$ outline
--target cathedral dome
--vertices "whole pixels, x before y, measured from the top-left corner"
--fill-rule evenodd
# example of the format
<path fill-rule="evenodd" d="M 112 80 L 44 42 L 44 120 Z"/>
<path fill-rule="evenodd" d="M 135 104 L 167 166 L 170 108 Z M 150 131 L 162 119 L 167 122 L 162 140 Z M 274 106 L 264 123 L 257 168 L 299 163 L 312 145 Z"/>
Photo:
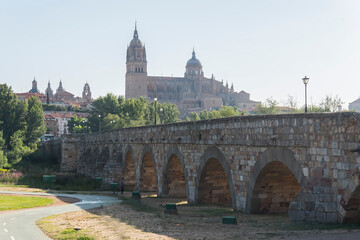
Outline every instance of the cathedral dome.
<path fill-rule="evenodd" d="M 192 54 L 192 58 L 187 61 L 187 66 L 197 66 L 201 67 L 201 62 L 197 59 L 195 55 L 195 51 L 193 50 Z"/>

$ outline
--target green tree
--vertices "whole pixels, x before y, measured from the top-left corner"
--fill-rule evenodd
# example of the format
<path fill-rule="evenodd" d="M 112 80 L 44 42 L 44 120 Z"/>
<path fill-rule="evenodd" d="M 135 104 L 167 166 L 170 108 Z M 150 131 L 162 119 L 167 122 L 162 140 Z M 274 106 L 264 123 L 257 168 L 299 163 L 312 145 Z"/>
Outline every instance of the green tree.
<path fill-rule="evenodd" d="M 20 131 L 15 132 L 11 137 L 9 145 L 9 150 L 7 153 L 8 164 L 15 164 L 21 161 L 22 157 L 29 154 L 37 149 L 32 149 L 24 144 L 23 140 L 24 138 L 24 134 L 23 132 L 19 130 Z"/>
<path fill-rule="evenodd" d="M 26 127 L 26 123 L 25 118 L 27 105 L 25 101 L 19 101 L 16 96 L 12 91 L 5 83 L 0 86 L 0 120 L 1 122 L 0 127 L 0 131 L 3 131 L 3 136 L 5 140 L 5 145 L 8 146 L 11 138 L 14 133 L 20 130 L 24 131 Z"/>
<path fill-rule="evenodd" d="M 33 97 L 29 98 L 28 101 L 28 106 L 26 118 L 26 126 L 27 126 L 26 130 L 24 143 L 32 148 L 35 148 L 35 145 L 40 142 L 40 137 L 42 137 L 46 130 L 44 120 L 44 115 L 42 107 L 42 105 L 37 98 L 33 96 Z"/>
<path fill-rule="evenodd" d="M 5 165 L 7 164 L 7 158 L 4 152 L 5 142 L 5 140 L 3 138 L 3 133 L 4 132 L 0 131 L 0 165 L 1 169 Z"/>
<path fill-rule="evenodd" d="M 240 114 L 240 113 L 237 108 L 236 106 L 223 106 L 223 107 L 219 109 L 219 113 L 222 119 L 223 118 L 228 117 L 239 116 Z"/>
<path fill-rule="evenodd" d="M 3 166 L 7 164 L 11 165 L 21 161 L 23 157 L 33 152 L 37 149 L 37 144 L 45 131 L 42 107 L 40 102 L 35 98 L 30 98 L 27 102 L 18 100 L 16 96 L 6 84 L 2 84 L 0 87 L 0 159 L 0 165 Z"/>
<path fill-rule="evenodd" d="M 326 95 L 325 97 L 320 104 L 320 106 L 323 110 L 325 112 L 335 112 L 341 110 L 342 104 L 344 104 L 344 103 L 338 95 L 337 95 L 334 97 L 330 95 Z"/>
<path fill-rule="evenodd" d="M 193 121 L 197 121 L 201 120 L 198 114 L 199 113 L 193 112 L 191 113 L 190 114 L 190 120 Z"/>
<path fill-rule="evenodd" d="M 85 118 L 80 117 L 76 115 L 74 115 L 68 122 L 67 124 L 69 132 L 72 133 L 85 133 L 90 132 L 89 126 L 88 124 L 88 120 Z"/>
<path fill-rule="evenodd" d="M 261 103 L 256 106 L 254 113 L 257 114 L 274 114 L 278 113 L 277 108 L 279 102 L 274 99 L 272 97 L 267 99 L 266 99 L 265 103 Z"/>
<path fill-rule="evenodd" d="M 104 118 L 104 122 L 103 129 L 106 130 L 111 130 L 121 128 L 125 125 L 125 120 L 120 118 L 120 116 L 116 114 L 110 114 L 110 113 Z"/>
<path fill-rule="evenodd" d="M 157 113 L 159 117 L 160 121 L 160 123 L 172 123 L 181 121 L 179 119 L 179 117 L 180 113 L 178 109 L 175 104 L 163 103 L 162 104 L 158 104 L 160 105 L 157 109 Z"/>

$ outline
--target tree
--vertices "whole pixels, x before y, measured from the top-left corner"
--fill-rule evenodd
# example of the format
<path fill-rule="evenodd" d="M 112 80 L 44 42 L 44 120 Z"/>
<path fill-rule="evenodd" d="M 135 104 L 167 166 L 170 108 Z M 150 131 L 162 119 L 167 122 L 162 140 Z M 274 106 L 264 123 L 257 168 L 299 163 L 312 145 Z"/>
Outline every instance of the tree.
<path fill-rule="evenodd" d="M 254 112 L 256 114 L 276 114 L 277 112 L 276 106 L 277 107 L 279 103 L 279 102 L 274 99 L 271 97 L 272 98 L 267 98 L 264 104 L 262 103 L 258 104 Z"/>
<path fill-rule="evenodd" d="M 18 100 L 16 96 L 6 84 L 2 84 L 0 87 L 0 159 L 0 167 L 9 164 L 10 166 L 22 160 L 23 157 L 33 152 L 37 149 L 37 144 L 45 131 L 42 107 L 39 101 L 35 98 L 30 98 L 28 102 Z"/>
<path fill-rule="evenodd" d="M 98 131 L 100 126 L 104 130 L 126 127 L 134 127 L 154 124 L 155 120 L 155 102 L 148 103 L 148 102 L 145 98 L 141 97 L 137 99 L 133 98 L 125 99 L 122 97 L 117 97 L 111 94 L 108 94 L 104 97 L 100 97 L 93 102 L 88 120 L 92 130 Z M 162 103 L 164 104 L 157 103 L 156 114 L 159 123 L 170 123 L 179 121 L 178 116 L 179 116 L 179 112 L 175 104 Z"/>
<path fill-rule="evenodd" d="M 26 127 L 26 122 L 25 120 L 27 105 L 25 101 L 19 101 L 16 96 L 12 91 L 5 83 L 0 86 L 0 119 L 1 123 L 0 127 L 0 131 L 3 131 L 3 136 L 5 140 L 5 145 L 8 146 L 12 135 L 19 130 L 24 131 Z"/>
<path fill-rule="evenodd" d="M 49 93 L 47 90 L 46 95 L 46 104 L 49 105 L 50 104 Z"/>
<path fill-rule="evenodd" d="M 330 95 L 326 95 L 325 97 L 320 104 L 320 106 L 323 110 L 325 112 L 335 112 L 341 110 L 342 104 L 344 104 L 344 102 L 337 95 L 334 97 Z"/>
<path fill-rule="evenodd" d="M 125 125 L 125 121 L 118 116 L 120 115 L 114 114 L 110 114 L 110 113 L 104 118 L 104 122 L 103 129 L 106 130 L 111 130 L 121 128 Z"/>
<path fill-rule="evenodd" d="M 15 164 L 21 161 L 22 157 L 31 153 L 32 152 L 33 152 L 37 149 L 32 149 L 24 144 L 23 139 L 25 138 L 23 137 L 24 133 L 23 132 L 19 130 L 20 131 L 15 132 L 11 137 L 9 145 L 9 151 L 7 152 L 7 156 L 9 164 Z"/>
<path fill-rule="evenodd" d="M 3 138 L 3 133 L 4 132 L 0 131 L 0 166 L 1 168 L 5 165 L 7 164 L 7 158 L 4 152 L 5 142 L 5 140 Z"/>
<path fill-rule="evenodd" d="M 33 96 L 33 97 L 29 98 L 28 101 L 28 106 L 26 118 L 26 127 L 27 125 L 26 132 L 24 142 L 24 143 L 34 149 L 34 145 L 38 143 L 40 141 L 40 137 L 44 134 L 46 130 L 44 120 L 44 115 L 42 107 L 42 105 L 38 100 L 37 98 Z"/>
<path fill-rule="evenodd" d="M 157 109 L 157 114 L 159 115 L 160 123 L 171 123 L 178 122 L 180 121 L 178 117 L 179 117 L 180 113 L 178 109 L 175 104 L 163 103 L 162 104 L 158 104 L 160 105 Z"/>
<path fill-rule="evenodd" d="M 85 133 L 90 132 L 88 121 L 87 119 L 80 117 L 79 117 L 76 115 L 74 115 L 68 122 L 67 124 L 69 132 L 72 133 Z"/>
<path fill-rule="evenodd" d="M 190 112 L 190 120 L 193 121 L 197 121 L 201 120 L 199 116 L 196 112 L 192 112 L 191 114 Z"/>

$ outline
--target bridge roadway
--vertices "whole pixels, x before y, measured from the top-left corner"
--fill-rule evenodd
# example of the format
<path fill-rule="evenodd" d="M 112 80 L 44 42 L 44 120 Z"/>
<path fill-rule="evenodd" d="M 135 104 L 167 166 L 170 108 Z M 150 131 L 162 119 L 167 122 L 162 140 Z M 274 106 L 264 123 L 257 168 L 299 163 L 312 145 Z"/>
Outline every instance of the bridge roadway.
<path fill-rule="evenodd" d="M 89 209 L 107 205 L 121 202 L 122 201 L 112 197 L 90 195 L 72 194 L 61 194 L 39 193 L 20 192 L 4 191 L 0 191 L 0 194 L 25 194 L 27 195 L 60 196 L 76 198 L 80 200 L 80 202 L 58 206 L 50 207 L 52 206 L 39 208 L 22 210 L 18 210 L 0 214 L 0 236 L 0 240 L 49 240 L 50 238 L 45 235 L 36 225 L 35 222 L 40 219 L 51 215 L 64 213 L 74 211 L 85 209 Z"/>

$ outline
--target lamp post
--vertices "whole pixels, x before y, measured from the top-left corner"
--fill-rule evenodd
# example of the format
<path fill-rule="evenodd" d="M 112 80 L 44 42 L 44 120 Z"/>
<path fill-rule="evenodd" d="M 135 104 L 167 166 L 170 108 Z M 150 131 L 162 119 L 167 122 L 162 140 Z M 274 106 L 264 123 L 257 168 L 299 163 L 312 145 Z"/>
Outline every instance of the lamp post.
<path fill-rule="evenodd" d="M 307 113 L 307 85 L 309 81 L 309 78 L 305 76 L 306 77 L 302 78 L 303 82 L 305 86 L 305 113 Z"/>
<path fill-rule="evenodd" d="M 101 115 L 98 115 L 99 119 L 99 132 L 101 132 L 101 122 L 100 121 Z"/>
<path fill-rule="evenodd" d="M 156 126 L 157 115 L 156 117 L 157 113 L 157 98 L 156 97 L 154 98 L 155 104 L 155 116 L 154 123 Z"/>
<path fill-rule="evenodd" d="M 163 108 L 158 109 L 160 110 L 160 115 L 159 113 L 160 117 L 160 123 L 163 124 L 163 117 L 164 119 L 163 112 Z"/>

